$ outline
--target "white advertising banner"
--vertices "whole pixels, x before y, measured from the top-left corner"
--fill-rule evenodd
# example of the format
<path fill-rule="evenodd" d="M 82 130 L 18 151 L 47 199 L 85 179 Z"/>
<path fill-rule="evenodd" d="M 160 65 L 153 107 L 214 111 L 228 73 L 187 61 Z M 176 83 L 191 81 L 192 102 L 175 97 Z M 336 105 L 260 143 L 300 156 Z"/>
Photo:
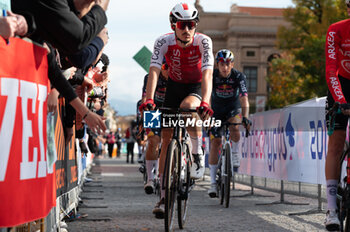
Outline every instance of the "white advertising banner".
<path fill-rule="evenodd" d="M 323 98 L 316 98 L 278 110 L 270 111 L 255 114 L 251 117 L 252 123 L 251 136 L 245 138 L 242 132 L 242 136 L 240 149 L 242 156 L 241 165 L 238 172 L 242 174 L 292 181 L 297 181 L 316 184 L 325 184 L 325 178 L 324 171 L 328 137 L 325 122 L 325 97 Z"/>

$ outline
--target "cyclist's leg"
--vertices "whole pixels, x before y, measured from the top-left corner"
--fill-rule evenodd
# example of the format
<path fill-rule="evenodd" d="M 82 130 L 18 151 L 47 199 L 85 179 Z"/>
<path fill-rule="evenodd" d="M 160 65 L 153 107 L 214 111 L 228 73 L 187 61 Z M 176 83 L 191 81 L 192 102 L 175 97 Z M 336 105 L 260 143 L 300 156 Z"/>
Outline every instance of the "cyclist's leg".
<path fill-rule="evenodd" d="M 340 168 L 339 166 L 341 155 L 343 151 L 346 133 L 344 130 L 335 130 L 333 134 L 329 136 L 327 156 L 325 166 L 325 171 L 327 186 L 327 204 L 329 210 L 333 209 L 337 209 L 336 202 L 336 198 L 337 186 L 340 174 Z"/>
<path fill-rule="evenodd" d="M 325 221 L 325 225 L 328 230 L 339 230 L 340 222 L 338 218 L 337 197 L 337 190 L 338 182 L 340 174 L 340 163 L 341 155 L 343 150 L 345 139 L 345 131 L 341 130 L 335 130 L 329 138 L 328 145 L 328 149 L 326 159 L 325 169 L 326 181 L 327 208 L 327 212 Z"/>
<path fill-rule="evenodd" d="M 240 133 L 238 125 L 231 125 L 229 128 L 230 132 L 231 148 L 231 166 L 234 167 L 239 167 L 240 165 L 240 155 L 238 154 L 239 148 Z M 228 121 L 232 123 L 239 123 L 241 122 L 241 118 L 238 110 L 237 113 L 235 116 L 231 117 L 230 117 Z"/>
<path fill-rule="evenodd" d="M 155 135 L 153 131 L 151 131 L 148 135 L 148 144 L 146 152 L 146 164 L 147 178 L 147 182 L 144 187 L 145 190 L 147 194 L 149 194 L 153 193 L 155 188 L 155 184 L 154 179 L 158 169 L 158 150 L 160 141 L 160 137 L 159 135 Z M 156 172 L 153 172 L 155 168 Z"/>
<path fill-rule="evenodd" d="M 192 150 L 191 151 L 195 165 L 192 165 L 191 170 L 191 177 L 197 179 L 202 177 L 203 176 L 205 167 L 204 166 L 204 156 L 202 148 L 202 128 L 200 127 L 191 127 L 187 128 L 188 133 L 189 133 L 192 146 Z M 199 96 L 194 95 L 190 95 L 185 98 L 181 103 L 180 108 L 197 108 L 200 104 L 201 101 Z M 193 115 L 191 116 L 196 118 L 196 120 L 199 119 L 197 114 L 191 114 Z"/>
<path fill-rule="evenodd" d="M 213 188 L 214 184 L 216 189 L 216 175 L 218 167 L 218 160 L 221 142 L 222 140 L 222 127 L 212 127 L 210 130 L 210 138 L 211 142 L 210 143 L 209 164 L 211 180 L 211 185 Z M 225 105 L 218 104 L 217 102 L 213 102 L 212 107 L 214 112 L 213 117 L 217 120 L 221 120 L 222 123 L 226 121 L 227 118 L 226 115 L 227 114 Z"/>
<path fill-rule="evenodd" d="M 222 143 L 221 139 L 222 135 L 222 127 L 212 127 L 210 131 L 210 144 L 209 163 L 211 181 L 211 185 L 216 184 L 216 175 L 218 166 L 218 157 L 221 143 Z M 223 123 L 222 117 L 218 114 L 214 112 L 213 118 L 214 116 L 216 119 L 220 119 Z"/>
<path fill-rule="evenodd" d="M 218 156 L 221 143 L 221 138 L 217 137 L 213 137 L 212 139 L 211 137 L 211 144 L 209 156 L 209 164 L 210 170 L 211 182 L 212 184 L 216 183 L 216 174 L 218 162 Z"/>
<path fill-rule="evenodd" d="M 217 186 L 216 177 L 218 166 L 218 156 L 221 143 L 221 136 L 216 136 L 212 132 L 210 146 L 209 161 L 210 175 L 211 181 L 211 185 L 209 190 L 208 191 L 209 196 L 212 198 L 217 196 Z M 212 128 L 215 129 L 217 128 Z"/>
<path fill-rule="evenodd" d="M 344 146 L 347 122 L 347 117 L 339 113 L 334 119 L 335 123 L 333 135 L 329 136 L 328 145 L 328 149 L 326 158 L 325 169 L 326 183 L 327 205 L 327 211 L 325 223 L 327 229 L 338 229 L 340 224 L 337 215 L 337 203 L 336 205 L 337 197 L 337 187 L 340 174 L 340 160 L 341 156 Z M 333 107 L 334 101 L 330 93 L 328 93 L 326 104 L 326 116 L 327 127 L 329 127 L 329 116 L 327 112 Z"/>
<path fill-rule="evenodd" d="M 153 168 L 157 168 L 155 169 L 158 170 L 158 152 L 160 140 L 160 137 L 157 135 L 152 135 L 148 137 L 148 144 L 146 152 L 146 164 L 148 179 L 148 181 L 153 180 L 154 180 L 154 174 L 152 171 Z"/>

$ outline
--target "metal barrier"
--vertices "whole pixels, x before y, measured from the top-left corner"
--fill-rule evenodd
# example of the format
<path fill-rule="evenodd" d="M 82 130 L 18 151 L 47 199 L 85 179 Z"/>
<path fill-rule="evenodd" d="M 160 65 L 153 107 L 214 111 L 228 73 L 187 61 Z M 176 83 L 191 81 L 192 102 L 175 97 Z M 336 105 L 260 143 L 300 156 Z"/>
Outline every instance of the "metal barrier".
<path fill-rule="evenodd" d="M 284 195 L 286 194 L 305 197 L 310 198 L 318 199 L 318 207 L 305 212 L 293 213 L 288 214 L 291 215 L 309 214 L 316 213 L 323 213 L 324 211 L 322 205 L 323 202 L 327 202 L 325 192 L 325 186 L 318 184 L 311 184 L 298 182 L 294 182 L 279 180 L 272 179 L 261 177 L 252 176 L 235 173 L 233 180 L 233 189 L 236 182 L 237 183 L 252 187 L 249 194 L 254 195 L 254 188 L 256 188 L 272 192 L 279 193 L 281 197 L 280 198 L 280 203 L 285 203 L 289 204 L 291 203 L 284 200 Z M 301 203 L 292 203 L 295 204 L 303 204 Z M 276 203 L 275 201 L 271 203 Z"/>

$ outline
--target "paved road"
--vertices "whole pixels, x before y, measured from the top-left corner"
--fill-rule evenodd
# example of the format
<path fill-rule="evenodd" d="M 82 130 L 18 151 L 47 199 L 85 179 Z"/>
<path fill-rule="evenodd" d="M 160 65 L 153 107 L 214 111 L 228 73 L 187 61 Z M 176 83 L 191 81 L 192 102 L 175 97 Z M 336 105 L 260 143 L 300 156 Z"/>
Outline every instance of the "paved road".
<path fill-rule="evenodd" d="M 296 231 L 325 231 L 323 226 L 324 214 L 316 214 L 297 216 L 289 216 L 288 213 L 301 212 L 317 208 L 317 200 L 308 198 L 285 195 L 285 202 L 304 203 L 309 203 L 309 205 L 292 205 L 282 204 L 256 205 L 256 203 L 264 203 L 279 202 L 281 195 L 256 189 L 255 196 L 239 197 L 250 192 L 246 186 L 236 184 L 236 190 L 231 192 L 231 198 L 230 207 L 226 209 L 221 206 L 218 199 L 211 199 L 206 195 L 209 187 L 209 177 L 207 180 L 196 183 L 196 187 L 191 193 L 189 214 L 184 231 L 188 232 L 211 231 L 255 231 L 277 232 Z M 164 221 L 154 218 L 151 212 L 157 199 L 155 195 L 146 195 L 143 190 L 142 176 L 138 171 L 138 164 L 126 164 L 124 158 L 117 159 L 98 159 L 92 169 L 90 177 L 95 181 L 85 184 L 82 194 L 83 205 L 79 209 L 79 213 L 85 217 L 68 223 L 68 232 L 84 231 L 164 231 Z M 175 231 L 180 231 L 176 223 Z"/>

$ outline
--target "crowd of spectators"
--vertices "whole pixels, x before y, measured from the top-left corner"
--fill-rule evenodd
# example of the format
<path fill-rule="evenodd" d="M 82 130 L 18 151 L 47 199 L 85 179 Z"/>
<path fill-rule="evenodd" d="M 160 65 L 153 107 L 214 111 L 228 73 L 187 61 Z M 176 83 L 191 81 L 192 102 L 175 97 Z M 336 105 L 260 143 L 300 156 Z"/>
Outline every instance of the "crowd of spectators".
<path fill-rule="evenodd" d="M 108 31 L 105 26 L 107 22 L 106 11 L 110 0 L 52 0 L 48 1 L 40 0 L 11 0 L 11 11 L 7 11 L 5 16 L 0 16 L 0 39 L 8 40 L 12 37 L 26 37 L 47 49 L 48 69 L 48 75 L 51 85 L 51 90 L 47 99 L 48 112 L 56 113 L 59 105 L 57 100 L 61 97 L 66 101 L 61 111 L 65 133 L 66 145 L 70 142 L 75 128 L 75 133 L 80 142 L 80 147 L 83 152 L 87 152 L 87 147 L 98 143 L 85 143 L 83 139 L 86 133 L 97 140 L 106 129 L 103 114 L 107 99 L 108 72 L 109 58 L 102 52 L 108 41 Z"/>

